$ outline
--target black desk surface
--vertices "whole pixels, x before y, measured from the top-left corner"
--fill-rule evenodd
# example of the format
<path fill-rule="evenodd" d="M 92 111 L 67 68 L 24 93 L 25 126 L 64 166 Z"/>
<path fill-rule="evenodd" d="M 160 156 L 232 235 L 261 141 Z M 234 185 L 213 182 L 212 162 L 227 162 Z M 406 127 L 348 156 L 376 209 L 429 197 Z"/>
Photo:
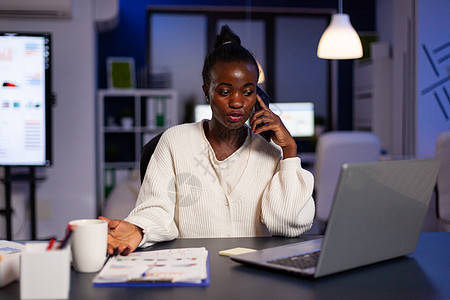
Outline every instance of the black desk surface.
<path fill-rule="evenodd" d="M 158 244 L 148 249 L 156 249 L 205 246 L 209 250 L 210 260 L 211 285 L 207 287 L 96 287 L 92 287 L 92 280 L 95 274 L 82 274 L 72 270 L 71 281 L 70 299 L 181 299 L 185 300 L 194 299 L 247 299 L 392 299 L 450 299 L 450 233 L 422 233 L 416 251 L 412 254 L 407 256 L 319 279 L 306 279 L 281 273 L 276 273 L 244 266 L 234 262 L 226 257 L 217 255 L 220 250 L 238 247 L 245 247 L 259 249 L 300 241 L 309 237 L 297 238 L 234 238 L 212 239 L 182 239 Z M 0 289 L 0 299 L 19 299 L 19 282 L 16 281 Z"/>

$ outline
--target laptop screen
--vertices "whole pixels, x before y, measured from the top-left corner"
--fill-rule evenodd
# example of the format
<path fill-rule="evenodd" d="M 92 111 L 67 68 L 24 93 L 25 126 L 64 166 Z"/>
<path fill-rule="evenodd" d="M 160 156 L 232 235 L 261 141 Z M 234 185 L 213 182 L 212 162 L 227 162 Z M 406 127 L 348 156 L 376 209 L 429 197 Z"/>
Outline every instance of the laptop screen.
<path fill-rule="evenodd" d="M 280 116 L 285 126 L 294 138 L 307 137 L 313 137 L 315 132 L 314 119 L 314 104 L 311 102 L 285 102 L 283 103 L 271 103 L 270 107 L 273 112 Z M 211 109 L 209 104 L 199 104 L 195 106 L 194 114 L 195 116 L 195 122 L 211 118 Z"/>

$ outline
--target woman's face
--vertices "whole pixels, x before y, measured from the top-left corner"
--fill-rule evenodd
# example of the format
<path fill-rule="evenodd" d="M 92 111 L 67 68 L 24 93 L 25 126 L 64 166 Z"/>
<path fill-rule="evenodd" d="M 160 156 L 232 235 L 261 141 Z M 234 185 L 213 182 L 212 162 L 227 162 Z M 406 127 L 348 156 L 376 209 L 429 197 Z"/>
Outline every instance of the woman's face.
<path fill-rule="evenodd" d="M 257 69 L 253 64 L 245 62 L 217 62 L 212 69 L 209 84 L 203 86 L 204 93 L 211 106 L 212 112 L 212 117 L 211 121 L 216 125 L 220 125 L 230 129 L 237 129 L 243 126 L 251 114 L 256 101 L 256 87 L 258 75 Z"/>

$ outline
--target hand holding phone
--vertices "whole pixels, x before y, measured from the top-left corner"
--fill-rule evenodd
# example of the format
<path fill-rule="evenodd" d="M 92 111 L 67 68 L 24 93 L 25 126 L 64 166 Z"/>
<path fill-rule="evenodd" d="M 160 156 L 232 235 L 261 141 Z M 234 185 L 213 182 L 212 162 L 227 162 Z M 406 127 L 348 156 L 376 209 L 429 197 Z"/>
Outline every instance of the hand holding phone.
<path fill-rule="evenodd" d="M 280 117 L 273 113 L 269 108 L 269 98 L 267 94 L 261 89 L 257 86 L 257 93 L 260 97 L 263 102 L 268 109 L 266 109 L 257 115 L 261 118 L 259 122 L 264 119 L 269 120 L 270 124 L 266 123 L 261 123 L 256 126 L 256 129 L 266 125 L 272 129 L 259 133 L 263 138 L 270 142 L 271 140 L 282 148 L 283 154 L 283 158 L 297 157 L 297 146 L 294 140 L 284 125 Z M 258 99 L 254 107 L 254 114 L 258 111 L 263 109 Z M 257 116 L 256 120 L 259 118 Z"/>

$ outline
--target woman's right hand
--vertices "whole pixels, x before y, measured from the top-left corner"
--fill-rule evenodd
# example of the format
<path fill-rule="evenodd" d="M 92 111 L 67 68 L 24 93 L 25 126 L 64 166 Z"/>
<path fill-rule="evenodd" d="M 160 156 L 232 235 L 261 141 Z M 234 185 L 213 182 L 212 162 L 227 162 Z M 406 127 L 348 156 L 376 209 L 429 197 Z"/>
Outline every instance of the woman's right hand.
<path fill-rule="evenodd" d="M 120 220 L 111 220 L 105 217 L 100 216 L 99 219 L 107 221 L 109 230 L 108 233 L 107 252 L 114 255 L 116 254 L 127 255 L 134 251 L 139 245 L 141 241 L 143 236 L 142 229 L 133 224 L 126 221 Z"/>

